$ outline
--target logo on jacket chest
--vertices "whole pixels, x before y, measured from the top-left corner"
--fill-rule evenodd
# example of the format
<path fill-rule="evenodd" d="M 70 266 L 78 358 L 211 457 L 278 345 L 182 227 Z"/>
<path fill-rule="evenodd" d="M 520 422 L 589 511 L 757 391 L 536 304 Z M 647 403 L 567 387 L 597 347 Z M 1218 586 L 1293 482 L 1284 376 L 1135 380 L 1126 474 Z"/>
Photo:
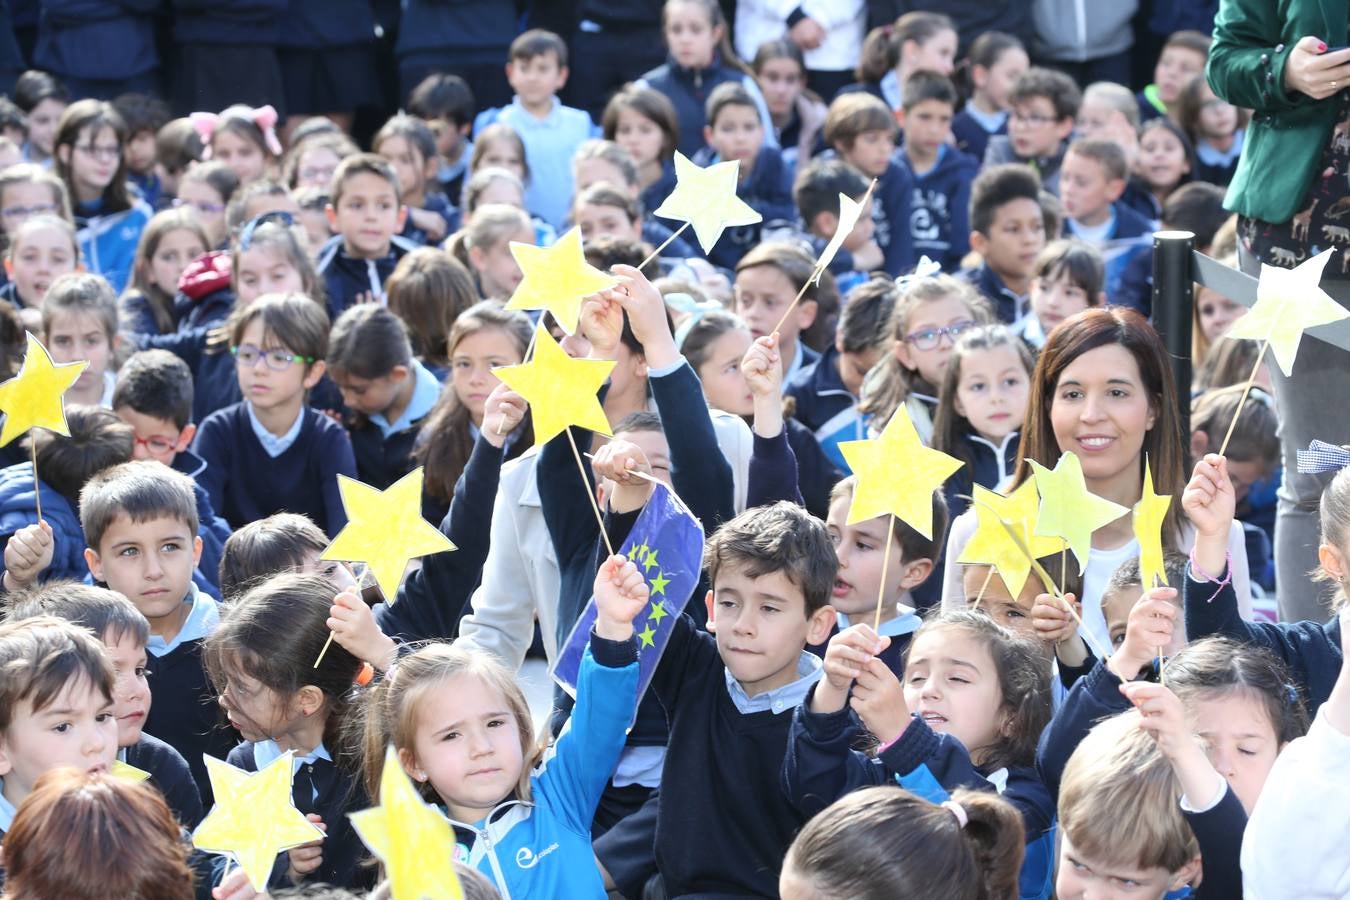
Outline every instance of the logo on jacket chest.
<path fill-rule="evenodd" d="M 547 846 L 536 855 L 533 851 L 526 847 L 522 847 L 516 852 L 515 859 L 517 866 L 522 869 L 531 869 L 538 865 L 541 860 L 558 849 L 559 845 L 555 842 Z"/>

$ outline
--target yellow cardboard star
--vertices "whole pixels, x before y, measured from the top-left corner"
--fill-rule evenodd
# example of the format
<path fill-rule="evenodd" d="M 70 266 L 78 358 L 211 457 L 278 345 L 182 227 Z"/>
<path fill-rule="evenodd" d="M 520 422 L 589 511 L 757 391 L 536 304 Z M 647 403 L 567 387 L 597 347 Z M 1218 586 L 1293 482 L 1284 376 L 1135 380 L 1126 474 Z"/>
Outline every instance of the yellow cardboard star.
<path fill-rule="evenodd" d="M 878 439 L 843 442 L 838 445 L 857 480 L 847 522 L 853 524 L 891 512 L 926 538 L 932 538 L 933 493 L 964 463 L 951 456 L 923 445 L 905 408 L 900 406 Z"/>
<path fill-rule="evenodd" d="M 1319 285 L 1323 270 L 1336 248 L 1329 249 L 1305 261 L 1292 270 L 1262 264 L 1257 290 L 1257 301 L 1247 314 L 1238 319 L 1226 333 L 1225 337 L 1269 341 L 1269 347 L 1285 375 L 1290 376 L 1304 331 L 1350 317 L 1350 313 L 1330 297 Z"/>
<path fill-rule="evenodd" d="M 1135 536 L 1140 546 L 1140 577 L 1146 591 L 1157 583 L 1168 585 L 1165 569 L 1162 539 L 1162 528 L 1172 500 L 1172 495 L 1156 495 L 1149 464 L 1147 460 L 1141 499 L 1133 508 L 1133 527 Z"/>
<path fill-rule="evenodd" d="M 112 776 L 119 779 L 133 783 L 138 783 L 146 781 L 151 777 L 150 773 L 129 764 L 121 760 L 115 760 L 111 770 Z"/>
<path fill-rule="evenodd" d="M 204 756 L 216 803 L 192 835 L 193 846 L 206 852 L 231 855 L 246 873 L 255 891 L 264 891 L 278 854 L 323 837 L 323 831 L 305 818 L 294 805 L 292 798 L 293 753 L 287 751 L 258 772 L 251 773 L 209 756 Z"/>
<path fill-rule="evenodd" d="M 977 516 L 977 528 L 958 559 L 958 563 L 992 565 L 1014 599 L 1019 596 L 1031 571 L 1031 561 L 1010 537 L 1002 522 L 1010 523 L 1037 559 L 1061 552 L 1066 544 L 1061 538 L 1037 535 L 1035 531 L 1039 513 L 1039 498 L 1034 477 L 1027 479 L 1007 497 L 978 485 L 974 487 L 973 507 Z"/>
<path fill-rule="evenodd" d="M 831 239 L 818 258 L 813 273 L 812 280 L 818 284 L 821 276 L 831 263 L 844 242 L 854 229 L 864 207 L 876 183 L 873 179 L 861 201 L 855 201 L 843 193 L 839 194 L 839 211 L 836 229 Z"/>
<path fill-rule="evenodd" d="M 524 276 L 506 305 L 505 309 L 544 309 L 551 313 L 560 326 L 569 334 L 575 333 L 579 319 L 583 298 L 618 284 L 617 280 L 587 263 L 583 253 L 580 229 L 575 227 L 563 235 L 552 247 L 544 248 L 518 242 L 510 242 L 509 248 Z"/>
<path fill-rule="evenodd" d="M 421 507 L 424 470 L 419 466 L 383 491 L 346 476 L 338 475 L 338 484 L 348 521 L 321 555 L 321 559 L 366 563 L 387 600 L 394 598 L 410 560 L 433 553 L 456 550 L 455 546 L 446 536 L 423 517 Z"/>
<path fill-rule="evenodd" d="M 527 363 L 493 369 L 494 373 L 529 404 L 536 447 L 542 445 L 569 426 L 575 425 L 606 435 L 613 434 L 596 394 L 616 364 L 612 361 L 601 360 L 571 359 L 541 325 L 537 328 L 534 357 Z"/>
<path fill-rule="evenodd" d="M 674 160 L 677 184 L 665 200 L 653 213 L 658 216 L 691 223 L 704 253 L 711 252 L 725 228 L 762 222 L 762 216 L 736 195 L 740 162 L 732 159 L 702 169 L 677 150 Z"/>
<path fill-rule="evenodd" d="M 58 365 L 54 363 L 46 349 L 32 333 L 28 333 L 26 354 L 19 373 L 0 384 L 0 410 L 5 416 L 0 432 L 0 446 L 4 446 L 33 427 L 41 427 L 68 437 L 69 433 L 62 397 L 90 364 L 85 360 Z"/>
<path fill-rule="evenodd" d="M 1048 469 L 1034 460 L 1028 460 L 1033 468 L 1040 497 L 1039 514 L 1035 530 L 1037 535 L 1063 538 L 1075 554 L 1081 569 L 1087 565 L 1093 532 L 1127 514 L 1129 509 L 1087 491 L 1079 459 L 1071 451 L 1065 451 L 1053 469 Z"/>
<path fill-rule="evenodd" d="M 382 861 L 389 883 L 392 900 L 463 900 L 463 889 L 454 867 L 455 837 L 449 821 L 421 799 L 399 762 L 395 751 L 391 746 L 387 751 L 381 777 L 379 797 L 380 805 L 349 814 L 352 824 L 364 843 Z"/>

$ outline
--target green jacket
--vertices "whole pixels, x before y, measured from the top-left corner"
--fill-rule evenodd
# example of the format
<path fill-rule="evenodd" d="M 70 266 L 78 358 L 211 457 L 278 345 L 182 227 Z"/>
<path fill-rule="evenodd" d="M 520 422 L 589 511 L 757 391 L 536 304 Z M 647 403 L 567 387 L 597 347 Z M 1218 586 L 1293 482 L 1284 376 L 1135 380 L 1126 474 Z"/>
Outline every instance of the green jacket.
<path fill-rule="evenodd" d="M 1318 101 L 1299 92 L 1287 93 L 1283 86 L 1284 66 L 1295 44 L 1305 36 L 1314 35 L 1334 47 L 1347 43 L 1347 0 L 1221 0 L 1207 66 L 1207 78 L 1215 94 L 1235 105 L 1255 111 L 1246 135 L 1241 159 L 1226 196 L 1225 207 L 1242 215 L 1275 224 L 1286 222 L 1300 209 L 1332 131 L 1340 104 L 1339 95 Z"/>

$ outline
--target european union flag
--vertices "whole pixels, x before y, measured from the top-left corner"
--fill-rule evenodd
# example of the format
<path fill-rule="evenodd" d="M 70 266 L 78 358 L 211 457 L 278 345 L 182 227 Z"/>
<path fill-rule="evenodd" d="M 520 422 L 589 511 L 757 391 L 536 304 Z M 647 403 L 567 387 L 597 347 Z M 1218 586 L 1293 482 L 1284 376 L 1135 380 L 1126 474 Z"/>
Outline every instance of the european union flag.
<path fill-rule="evenodd" d="M 632 623 L 639 639 L 640 674 L 637 697 L 640 701 L 650 683 L 657 664 L 668 642 L 675 618 L 681 614 L 698 582 L 702 564 L 704 533 L 700 523 L 674 493 L 664 485 L 656 485 L 651 497 L 639 515 L 628 538 L 618 551 L 638 566 L 651 590 L 649 603 Z M 561 650 L 554 672 L 554 678 L 564 690 L 574 697 L 579 668 L 596 616 L 596 603 L 592 596 Z"/>

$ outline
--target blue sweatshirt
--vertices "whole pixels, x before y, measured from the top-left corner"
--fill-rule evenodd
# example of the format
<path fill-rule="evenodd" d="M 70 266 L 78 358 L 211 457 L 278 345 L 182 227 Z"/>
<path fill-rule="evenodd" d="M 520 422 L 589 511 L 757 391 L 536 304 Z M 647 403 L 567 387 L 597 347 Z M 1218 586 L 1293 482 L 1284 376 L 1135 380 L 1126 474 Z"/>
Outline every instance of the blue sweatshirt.
<path fill-rule="evenodd" d="M 998 446 L 971 430 L 958 438 L 958 446 L 949 450 L 951 454 L 966 463 L 944 483 L 943 490 L 951 520 L 965 512 L 970 503 L 974 484 L 994 491 L 1015 469 L 1020 443 L 1019 431 L 1010 432 Z"/>
<path fill-rule="evenodd" d="M 1027 299 L 1008 288 L 1000 276 L 991 269 L 986 262 L 977 267 L 961 270 L 958 274 L 969 282 L 993 307 L 998 320 L 1004 324 L 1013 325 L 1020 320 L 1027 305 Z"/>
<path fill-rule="evenodd" d="M 40 575 L 41 580 L 60 579 L 83 580 L 89 571 L 83 556 L 87 543 L 79 520 L 70 501 L 45 482 L 37 482 L 41 495 L 43 517 L 53 531 L 53 562 Z M 37 501 L 31 463 L 23 462 L 0 469 L 0 550 L 18 530 L 38 522 Z M 0 556 L 0 573 L 5 568 Z"/>
<path fill-rule="evenodd" d="M 783 392 L 796 400 L 794 418 L 810 429 L 833 465 L 846 474 L 852 472 L 838 447 L 841 442 L 867 439 L 866 417 L 857 411 L 857 400 L 844 385 L 839 373 L 840 352 L 833 346 L 829 346 L 819 359 L 797 371 Z"/>
<path fill-rule="evenodd" d="M 737 195 L 764 218 L 762 222 L 726 228 L 707 257 L 714 265 L 733 270 L 741 257 L 760 241 L 763 229 L 776 223 L 794 222 L 796 214 L 787 172 L 778 149 L 766 144 L 759 151 L 749 174 L 737 183 Z M 705 167 L 722 161 L 720 156 L 710 148 L 700 151 L 693 161 L 698 165 Z"/>
<path fill-rule="evenodd" d="M 969 249 L 969 208 L 971 184 L 980 166 L 976 159 L 944 144 L 939 147 L 938 158 L 929 170 L 922 173 L 916 172 L 902 148 L 894 156 L 901 166 L 909 170 L 914 182 L 910 226 L 910 232 L 914 253 L 926 255 L 942 264 L 944 271 L 956 270 Z"/>
<path fill-rule="evenodd" d="M 872 213 L 875 226 L 874 238 L 884 254 L 883 270 L 895 277 L 911 271 L 917 260 L 910 225 L 913 213 L 914 180 L 912 174 L 892 160 L 878 180 L 873 200 Z"/>
<path fill-rule="evenodd" d="M 737 83 L 744 87 L 759 109 L 764 129 L 765 146 L 777 146 L 772 120 L 757 84 L 753 77 L 723 62 L 719 53 L 714 51 L 712 63 L 707 68 L 695 70 L 681 67 L 671 58 L 663 65 L 644 74 L 638 83 L 661 92 L 670 99 L 675 108 L 678 124 L 677 149 L 691 160 L 695 154 L 706 147 L 703 132 L 706 123 L 706 104 L 709 96 L 715 88 L 725 83 Z"/>
<path fill-rule="evenodd" d="M 335 320 L 348 308 L 356 303 L 360 295 L 367 294 L 377 302 L 384 303 L 386 299 L 384 285 L 401 258 L 418 245 L 398 235 L 392 236 L 388 253 L 378 260 L 350 256 L 346 251 L 343 236 L 339 234 L 331 238 L 321 249 L 316 266 L 316 273 L 324 279 L 327 296 L 327 309 L 331 322 Z"/>
<path fill-rule="evenodd" d="M 135 252 L 146 224 L 153 215 L 153 210 L 142 201 L 136 200 L 128 210 L 103 215 L 101 203 L 77 206 L 74 212 L 78 243 L 85 268 L 92 273 L 102 275 L 119 295 L 124 290 L 133 272 Z"/>

